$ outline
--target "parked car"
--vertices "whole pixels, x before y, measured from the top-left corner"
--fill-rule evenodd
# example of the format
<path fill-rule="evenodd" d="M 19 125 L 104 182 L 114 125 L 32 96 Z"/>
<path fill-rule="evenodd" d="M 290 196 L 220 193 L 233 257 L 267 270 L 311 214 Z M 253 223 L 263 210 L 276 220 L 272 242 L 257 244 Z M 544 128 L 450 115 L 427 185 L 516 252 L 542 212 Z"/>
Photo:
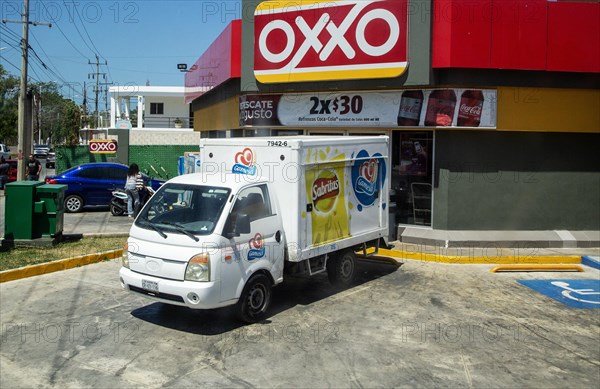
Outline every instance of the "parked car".
<path fill-rule="evenodd" d="M 46 168 L 55 168 L 55 158 L 56 160 L 55 152 L 51 149 L 48 153 L 46 159 Z"/>
<path fill-rule="evenodd" d="M 38 159 L 46 159 L 48 154 L 51 148 L 47 145 L 40 144 L 38 145 L 34 145 L 33 150 L 34 157 Z"/>
<path fill-rule="evenodd" d="M 10 148 L 4 144 L 0 144 L 0 156 L 4 157 L 6 161 L 7 160 L 10 159 L 11 155 Z"/>
<path fill-rule="evenodd" d="M 111 199 L 113 190 L 124 187 L 126 181 L 128 166 L 123 164 L 104 162 L 99 163 L 86 163 L 71 168 L 58 175 L 52 176 L 48 176 L 45 181 L 51 184 L 64 184 L 68 186 L 65 192 L 65 212 L 80 212 L 84 206 L 109 206 Z M 143 174 L 145 184 L 157 190 L 164 181 L 150 178 L 148 175 Z"/>

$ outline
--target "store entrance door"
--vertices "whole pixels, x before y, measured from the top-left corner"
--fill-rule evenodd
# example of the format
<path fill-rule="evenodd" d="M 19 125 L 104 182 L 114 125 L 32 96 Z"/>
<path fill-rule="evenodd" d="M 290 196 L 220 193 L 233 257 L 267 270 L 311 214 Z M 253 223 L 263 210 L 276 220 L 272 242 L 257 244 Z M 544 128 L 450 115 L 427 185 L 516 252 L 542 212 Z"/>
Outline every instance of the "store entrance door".
<path fill-rule="evenodd" d="M 392 153 L 391 202 L 396 204 L 395 224 L 401 224 L 431 226 L 432 217 L 433 159 L 433 131 L 392 131 Z M 395 218 L 390 214 L 392 223 Z"/>

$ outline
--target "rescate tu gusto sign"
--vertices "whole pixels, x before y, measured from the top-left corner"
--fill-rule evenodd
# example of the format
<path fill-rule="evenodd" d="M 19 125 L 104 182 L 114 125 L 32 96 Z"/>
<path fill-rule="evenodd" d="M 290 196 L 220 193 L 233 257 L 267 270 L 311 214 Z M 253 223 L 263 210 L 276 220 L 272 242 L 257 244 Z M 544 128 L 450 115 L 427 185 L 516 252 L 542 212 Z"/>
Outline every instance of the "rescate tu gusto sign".
<path fill-rule="evenodd" d="M 109 154 L 116 153 L 118 148 L 117 141 L 113 140 L 90 140 L 88 147 L 90 153 L 95 154 Z"/>
<path fill-rule="evenodd" d="M 255 29 L 254 70 L 256 79 L 263 83 L 275 83 L 376 78 L 390 78 L 400 76 L 407 69 L 407 0 L 355 1 L 308 0 L 304 1 L 264 1 L 255 9 L 254 20 Z"/>

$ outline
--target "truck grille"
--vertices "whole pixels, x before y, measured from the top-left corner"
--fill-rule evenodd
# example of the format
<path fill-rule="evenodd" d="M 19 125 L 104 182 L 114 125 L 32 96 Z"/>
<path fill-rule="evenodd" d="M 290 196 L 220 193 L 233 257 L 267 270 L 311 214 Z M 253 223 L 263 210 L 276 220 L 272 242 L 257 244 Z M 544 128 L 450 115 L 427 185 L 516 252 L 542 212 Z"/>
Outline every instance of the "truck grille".
<path fill-rule="evenodd" d="M 128 285 L 129 289 L 132 291 L 142 294 L 162 299 L 178 302 L 184 303 L 183 297 L 179 296 L 165 293 L 155 292 L 149 291 L 132 285 Z"/>

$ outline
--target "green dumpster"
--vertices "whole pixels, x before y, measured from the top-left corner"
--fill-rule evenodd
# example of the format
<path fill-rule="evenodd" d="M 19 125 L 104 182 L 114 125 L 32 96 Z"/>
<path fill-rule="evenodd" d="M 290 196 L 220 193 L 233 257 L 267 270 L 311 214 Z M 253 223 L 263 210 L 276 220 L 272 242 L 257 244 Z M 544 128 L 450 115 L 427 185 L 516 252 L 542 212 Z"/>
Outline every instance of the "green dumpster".
<path fill-rule="evenodd" d="M 37 225 L 42 236 L 46 236 L 55 237 L 57 234 L 61 234 L 63 229 L 64 209 L 64 193 L 67 188 L 67 185 L 49 184 L 45 184 L 40 186 L 36 187 L 37 198 L 44 204 L 44 206 L 40 213 L 36 213 Z"/>
<path fill-rule="evenodd" d="M 8 240 L 26 239 L 30 240 L 41 236 L 40 232 L 35 224 L 35 220 L 36 211 L 43 212 L 43 203 L 40 204 L 36 196 L 36 188 L 44 184 L 43 182 L 35 181 L 16 181 L 5 185 L 5 230 L 4 237 Z"/>

